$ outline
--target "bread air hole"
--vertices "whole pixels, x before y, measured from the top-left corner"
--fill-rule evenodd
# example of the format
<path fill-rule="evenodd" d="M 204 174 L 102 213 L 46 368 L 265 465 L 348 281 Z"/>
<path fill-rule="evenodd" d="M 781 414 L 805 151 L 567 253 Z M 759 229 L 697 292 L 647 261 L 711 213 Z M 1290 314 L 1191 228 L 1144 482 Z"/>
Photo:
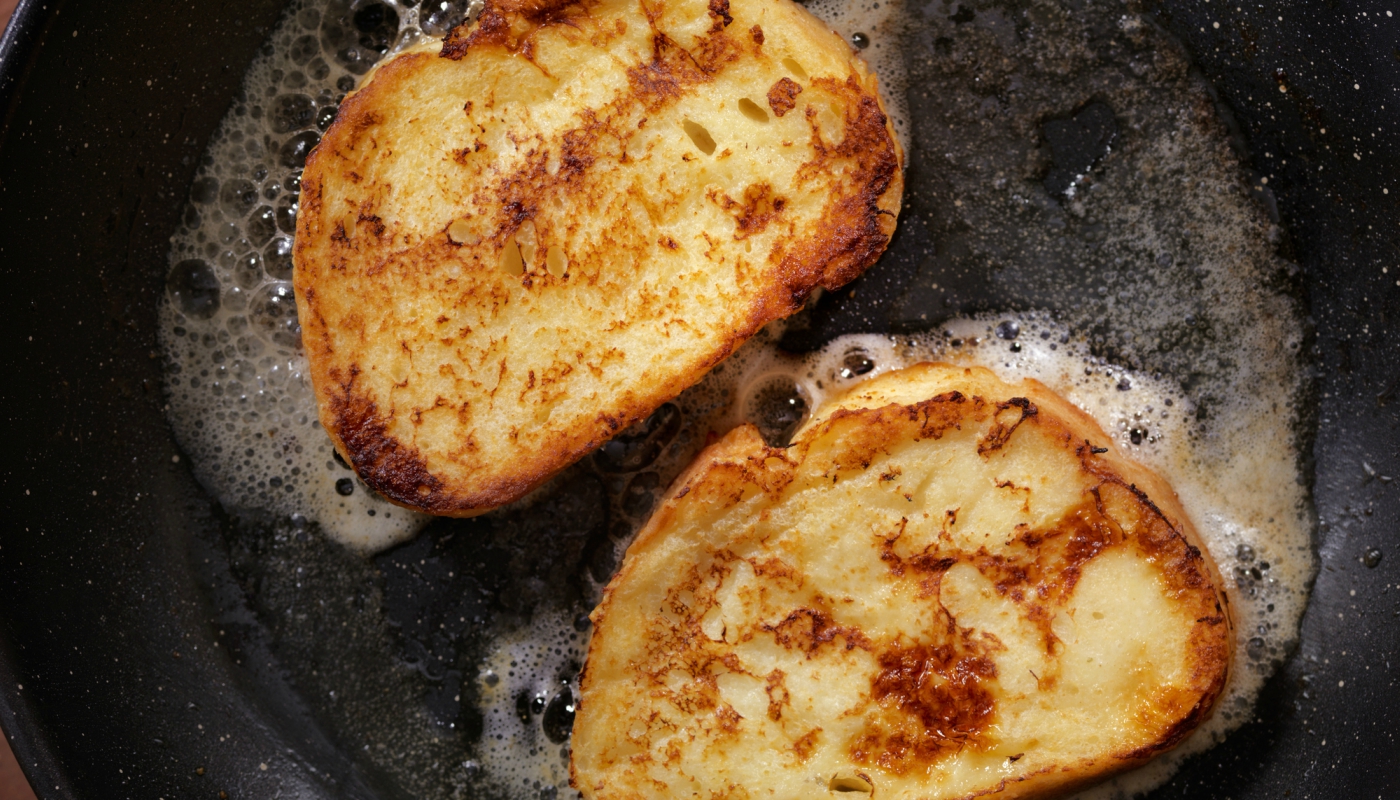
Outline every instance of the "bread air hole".
<path fill-rule="evenodd" d="M 501 253 L 501 267 L 508 274 L 514 276 L 520 276 L 524 270 L 524 263 L 519 247 L 514 239 L 510 239 Z"/>
<path fill-rule="evenodd" d="M 748 98 L 741 98 L 737 104 L 739 109 L 746 117 L 757 122 L 764 123 L 769 122 L 769 116 L 767 112 L 756 103 Z"/>
<path fill-rule="evenodd" d="M 707 155 L 712 155 L 716 148 L 716 143 L 706 128 L 686 118 L 683 123 L 683 127 L 686 133 L 698 149 Z"/>
<path fill-rule="evenodd" d="M 568 263 L 567 257 L 562 249 L 556 245 L 551 245 L 548 249 L 546 255 L 546 263 L 549 273 L 557 278 L 561 278 L 566 274 Z"/>
<path fill-rule="evenodd" d="M 459 245 L 475 245 L 480 243 L 481 237 L 475 233 L 467 220 L 460 218 L 452 221 L 448 227 L 447 234 L 452 242 Z"/>
<path fill-rule="evenodd" d="M 869 794 L 873 792 L 873 785 L 864 774 L 838 773 L 831 778 L 829 785 L 829 789 L 834 792 L 843 793 L 850 793 L 855 792 Z"/>
<path fill-rule="evenodd" d="M 517 231 L 515 238 L 519 248 L 523 268 L 528 268 L 539 265 L 536 261 L 538 238 L 535 226 L 532 220 L 526 220 Z"/>
<path fill-rule="evenodd" d="M 809 76 L 799 63 L 790 57 L 784 57 L 781 63 L 792 75 L 800 80 L 806 80 Z"/>

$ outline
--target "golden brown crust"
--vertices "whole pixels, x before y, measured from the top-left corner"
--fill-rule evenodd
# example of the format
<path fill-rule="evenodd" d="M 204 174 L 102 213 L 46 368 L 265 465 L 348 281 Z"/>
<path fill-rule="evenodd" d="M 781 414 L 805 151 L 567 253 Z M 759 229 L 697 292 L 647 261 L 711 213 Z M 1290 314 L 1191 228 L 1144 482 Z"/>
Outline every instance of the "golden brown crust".
<path fill-rule="evenodd" d="M 297 302 L 322 422 L 341 452 L 370 486 L 395 503 L 437 514 L 472 516 L 519 497 L 690 385 L 768 322 L 795 312 L 815 287 L 837 288 L 874 263 L 893 233 L 902 191 L 901 155 L 879 101 L 875 78 L 843 42 L 787 0 L 641 2 L 634 0 L 489 0 L 475 23 L 453 31 L 440 48 L 411 50 L 380 66 L 346 102 L 305 168 L 295 249 Z M 748 91 L 761 103 L 770 85 L 793 112 L 769 117 L 751 100 L 747 119 L 736 99 Z M 805 62 L 799 86 L 783 64 L 795 58 Z"/>
<path fill-rule="evenodd" d="M 782 794 L 834 773 L 855 775 L 884 797 L 1050 797 L 1135 766 L 1172 747 L 1208 717 L 1226 685 L 1232 657 L 1231 619 L 1218 577 L 1172 490 L 1148 469 L 1122 457 L 1094 420 L 1036 382 L 1007 385 L 985 370 L 923 365 L 876 379 L 820 411 L 787 449 L 768 448 L 751 426 L 737 429 L 707 449 L 677 482 L 630 549 L 597 610 L 574 736 L 573 783 L 590 800 L 717 792 L 730 784 Z M 790 752 L 775 763 L 748 754 Z"/>

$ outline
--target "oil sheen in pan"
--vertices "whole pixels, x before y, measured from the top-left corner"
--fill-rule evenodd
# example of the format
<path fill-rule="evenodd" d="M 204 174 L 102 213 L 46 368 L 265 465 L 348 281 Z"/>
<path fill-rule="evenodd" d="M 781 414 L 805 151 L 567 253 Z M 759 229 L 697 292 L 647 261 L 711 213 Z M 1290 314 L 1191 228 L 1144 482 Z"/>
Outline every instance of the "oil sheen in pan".
<path fill-rule="evenodd" d="M 1240 617 L 1239 666 L 1216 718 L 1169 757 L 1093 791 L 1099 796 L 1129 793 L 1160 783 L 1183 756 L 1208 746 L 1245 719 L 1259 687 L 1293 643 L 1312 570 L 1311 515 L 1297 457 L 1302 445 L 1301 323 L 1264 192 L 1248 184 L 1211 109 L 1207 87 L 1189 75 L 1178 44 L 1118 3 L 982 5 L 935 2 L 906 12 L 898 3 L 821 1 L 810 7 L 866 54 L 879 73 L 913 164 L 901 237 L 928 244 L 881 319 L 919 335 L 841 337 L 804 359 L 785 356 L 775 347 L 784 329 L 769 329 L 685 395 L 521 503 L 478 520 L 430 522 L 376 498 L 335 457 L 315 418 L 290 291 L 290 249 L 301 164 L 346 91 L 383 55 L 426 35 L 440 35 L 469 12 L 465 4 L 306 0 L 290 7 L 206 153 L 173 245 L 162 322 L 171 422 L 205 486 L 240 520 L 221 544 L 277 654 L 318 720 L 353 756 L 372 784 L 419 797 L 565 796 L 574 679 L 587 644 L 586 613 L 662 490 L 714 432 L 746 419 L 780 441 L 822 397 L 870 374 L 929 357 L 987 365 L 1007 377 L 1036 376 L 1093 414 L 1124 449 L 1170 478 L 1224 574 Z M 1056 310 L 945 318 L 979 292 L 1000 298 L 995 307 Z M 801 315 L 787 326 L 787 341 L 800 343 L 811 320 Z"/>

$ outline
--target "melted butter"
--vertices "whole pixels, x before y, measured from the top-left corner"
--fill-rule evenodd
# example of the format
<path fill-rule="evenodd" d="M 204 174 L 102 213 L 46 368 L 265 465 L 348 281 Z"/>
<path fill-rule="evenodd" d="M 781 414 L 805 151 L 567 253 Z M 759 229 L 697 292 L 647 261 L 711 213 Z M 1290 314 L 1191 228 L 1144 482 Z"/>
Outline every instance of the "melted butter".
<path fill-rule="evenodd" d="M 197 306 L 172 292 L 160 310 L 161 339 L 167 362 L 168 417 L 201 482 L 230 510 L 254 518 L 289 518 L 299 525 L 312 521 L 349 548 L 371 553 L 413 536 L 429 518 L 394 506 L 370 491 L 338 457 L 319 421 L 291 296 L 291 249 L 302 164 L 342 100 L 379 56 L 372 48 L 401 42 L 419 14 L 398 8 L 399 22 L 387 15 L 360 18 L 360 31 L 348 1 L 295 3 L 269 39 L 269 53 L 254 61 L 245 77 L 244 90 L 212 138 L 191 190 L 191 201 L 171 243 L 172 280 L 184 265 L 216 288 L 218 301 Z"/>
<path fill-rule="evenodd" d="M 559 611 L 537 617 L 531 626 L 501 635 L 477 678 L 483 709 L 483 731 L 477 757 L 487 778 L 506 794 L 515 795 L 519 786 L 552 786 L 563 788 L 568 786 L 569 746 L 566 738 L 533 717 L 544 717 L 551 707 L 577 695 L 576 673 L 586 654 L 587 637 L 578 634 L 576 620 Z M 567 712 L 570 726 L 572 722 L 571 704 Z M 570 790 L 564 789 L 568 795 L 577 796 Z M 545 736 L 539 736 L 543 725 Z"/>

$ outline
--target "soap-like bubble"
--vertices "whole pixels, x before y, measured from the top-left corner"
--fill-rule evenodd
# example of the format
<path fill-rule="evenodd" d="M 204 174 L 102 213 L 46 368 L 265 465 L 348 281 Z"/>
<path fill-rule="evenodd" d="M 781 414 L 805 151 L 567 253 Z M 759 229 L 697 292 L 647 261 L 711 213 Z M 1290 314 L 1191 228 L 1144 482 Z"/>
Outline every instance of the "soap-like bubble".
<path fill-rule="evenodd" d="M 775 374 L 761 379 L 748 391 L 741 416 L 756 426 L 764 439 L 770 446 L 785 446 L 810 411 L 802 385 L 788 375 Z"/>
<path fill-rule="evenodd" d="M 286 282 L 275 282 L 265 284 L 255 291 L 249 302 L 249 318 L 255 329 L 271 343 L 292 349 L 299 348 L 301 340 L 300 330 L 292 285 Z"/>
<path fill-rule="evenodd" d="M 187 259 L 176 264 L 167 277 L 167 289 L 183 314 L 195 319 L 209 319 L 219 310 L 220 304 L 221 288 L 220 283 L 209 263 L 196 259 Z"/>
<path fill-rule="evenodd" d="M 289 138 L 283 143 L 278 152 L 278 160 L 281 166 L 291 169 L 299 169 L 304 167 L 306 159 L 319 141 L 320 137 L 318 133 L 310 131 L 304 131 Z"/>
<path fill-rule="evenodd" d="M 259 199 L 258 187 L 246 179 L 235 179 L 224 183 L 220 191 L 220 204 L 224 212 L 233 220 L 241 220 L 254 208 Z"/>
<path fill-rule="evenodd" d="M 247 237 L 253 245 L 260 246 L 268 242 L 278 229 L 275 213 L 270 205 L 262 205 L 256 209 L 248 219 L 245 229 Z"/>
<path fill-rule="evenodd" d="M 279 237 L 272 242 L 263 252 L 263 263 L 267 275 L 272 278 L 285 281 L 291 279 L 293 274 L 292 239 Z"/>
<path fill-rule="evenodd" d="M 273 100 L 268 112 L 273 133 L 283 134 L 312 126 L 315 119 L 316 108 L 312 99 L 305 94 L 283 94 Z"/>

